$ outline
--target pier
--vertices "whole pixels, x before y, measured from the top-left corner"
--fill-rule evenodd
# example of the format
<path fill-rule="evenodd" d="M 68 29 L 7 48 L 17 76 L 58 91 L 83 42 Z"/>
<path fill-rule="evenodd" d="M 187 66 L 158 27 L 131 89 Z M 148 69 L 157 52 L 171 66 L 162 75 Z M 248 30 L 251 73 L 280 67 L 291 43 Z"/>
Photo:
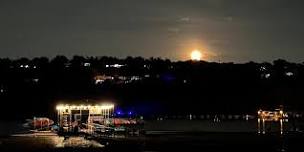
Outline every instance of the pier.
<path fill-rule="evenodd" d="M 281 109 L 276 109 L 273 111 L 269 111 L 261 110 L 261 108 L 258 112 L 258 117 L 257 122 L 258 126 L 257 126 L 259 135 L 260 133 L 265 134 L 267 129 L 266 128 L 266 122 L 279 122 L 280 134 L 283 134 L 284 132 L 284 122 L 288 122 L 288 114 Z"/>
<path fill-rule="evenodd" d="M 125 135 L 129 134 L 134 135 L 139 134 L 142 124 L 137 119 L 131 118 L 116 118 L 114 112 L 115 108 L 114 104 L 85 105 L 70 105 L 66 104 L 64 105 L 60 105 L 56 106 L 58 123 L 57 121 L 59 127 L 58 134 L 63 135 L 70 135 L 83 134 L 89 138 L 104 137 L 118 137 L 121 135 Z"/>

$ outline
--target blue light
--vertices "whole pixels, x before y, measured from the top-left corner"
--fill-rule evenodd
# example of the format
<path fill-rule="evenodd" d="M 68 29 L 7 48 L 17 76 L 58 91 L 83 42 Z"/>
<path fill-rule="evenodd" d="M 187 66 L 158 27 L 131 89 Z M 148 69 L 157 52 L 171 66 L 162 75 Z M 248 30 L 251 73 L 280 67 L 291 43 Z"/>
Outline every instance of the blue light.
<path fill-rule="evenodd" d="M 123 112 L 120 110 L 116 110 L 116 114 L 119 115 L 123 115 Z"/>
<path fill-rule="evenodd" d="M 128 112 L 129 115 L 133 115 L 132 114 L 131 110 L 130 112 Z"/>

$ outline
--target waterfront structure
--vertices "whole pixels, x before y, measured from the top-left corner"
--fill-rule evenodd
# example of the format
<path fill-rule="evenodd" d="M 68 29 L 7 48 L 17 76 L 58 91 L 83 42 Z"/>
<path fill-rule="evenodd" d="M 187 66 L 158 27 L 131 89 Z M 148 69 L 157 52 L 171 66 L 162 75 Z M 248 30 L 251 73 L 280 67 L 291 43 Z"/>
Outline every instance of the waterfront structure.
<path fill-rule="evenodd" d="M 96 130 L 96 128 L 104 128 L 109 126 L 114 123 L 113 122 L 114 110 L 114 105 L 112 104 L 102 104 L 98 105 L 93 105 L 95 106 L 89 105 L 60 105 L 56 106 L 57 113 L 58 117 L 58 126 L 65 132 L 77 132 L 79 128 L 84 128 L 90 131 Z"/>
<path fill-rule="evenodd" d="M 269 111 L 261 110 L 261 108 L 258 112 L 258 117 L 257 121 L 258 125 L 258 133 L 261 134 L 259 133 L 265 134 L 266 132 L 266 122 L 279 122 L 280 126 L 280 134 L 283 134 L 284 130 L 284 122 L 288 122 L 288 114 L 281 109 L 276 109 L 273 111 Z"/>

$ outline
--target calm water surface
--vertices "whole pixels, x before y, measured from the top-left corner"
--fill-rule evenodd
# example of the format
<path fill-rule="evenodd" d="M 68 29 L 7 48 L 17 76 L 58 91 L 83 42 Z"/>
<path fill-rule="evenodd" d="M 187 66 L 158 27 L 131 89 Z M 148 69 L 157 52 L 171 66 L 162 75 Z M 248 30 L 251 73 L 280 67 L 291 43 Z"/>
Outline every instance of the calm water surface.
<path fill-rule="evenodd" d="M 162 132 L 158 134 L 152 134 L 141 137 L 131 137 L 115 139 L 104 139 L 104 138 L 92 140 L 88 140 L 82 137 L 74 137 L 66 138 L 55 135 L 51 136 L 34 136 L 26 134 L 18 134 L 18 136 L 12 136 L 11 131 L 6 132 L 5 129 L 16 126 L 12 124 L 8 127 L 0 126 L 2 133 L 0 137 L 0 152 L 11 152 L 15 151 L 22 152 L 87 152 L 100 152 L 107 151 L 111 152 L 115 151 L 124 152 L 133 152 L 137 151 L 141 152 L 162 151 L 166 152 L 175 151 L 182 151 L 189 152 L 193 151 L 206 152 L 244 151 L 265 151 L 270 152 L 295 151 L 304 152 L 304 133 L 287 133 L 282 136 L 278 134 L 261 135 L 251 132 L 252 133 L 240 132 L 211 132 L 173 133 L 167 134 Z M 17 125 L 16 131 L 20 131 Z"/>

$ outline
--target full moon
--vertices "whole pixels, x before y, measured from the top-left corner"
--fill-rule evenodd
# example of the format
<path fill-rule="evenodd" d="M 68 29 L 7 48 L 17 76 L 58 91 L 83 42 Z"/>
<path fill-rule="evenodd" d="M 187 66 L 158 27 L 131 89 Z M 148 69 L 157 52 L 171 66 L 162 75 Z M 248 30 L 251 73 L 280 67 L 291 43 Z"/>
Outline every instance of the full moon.
<path fill-rule="evenodd" d="M 200 61 L 202 56 L 201 52 L 198 50 L 194 50 L 192 51 L 190 57 L 191 55 L 191 60 L 198 61 Z"/>

